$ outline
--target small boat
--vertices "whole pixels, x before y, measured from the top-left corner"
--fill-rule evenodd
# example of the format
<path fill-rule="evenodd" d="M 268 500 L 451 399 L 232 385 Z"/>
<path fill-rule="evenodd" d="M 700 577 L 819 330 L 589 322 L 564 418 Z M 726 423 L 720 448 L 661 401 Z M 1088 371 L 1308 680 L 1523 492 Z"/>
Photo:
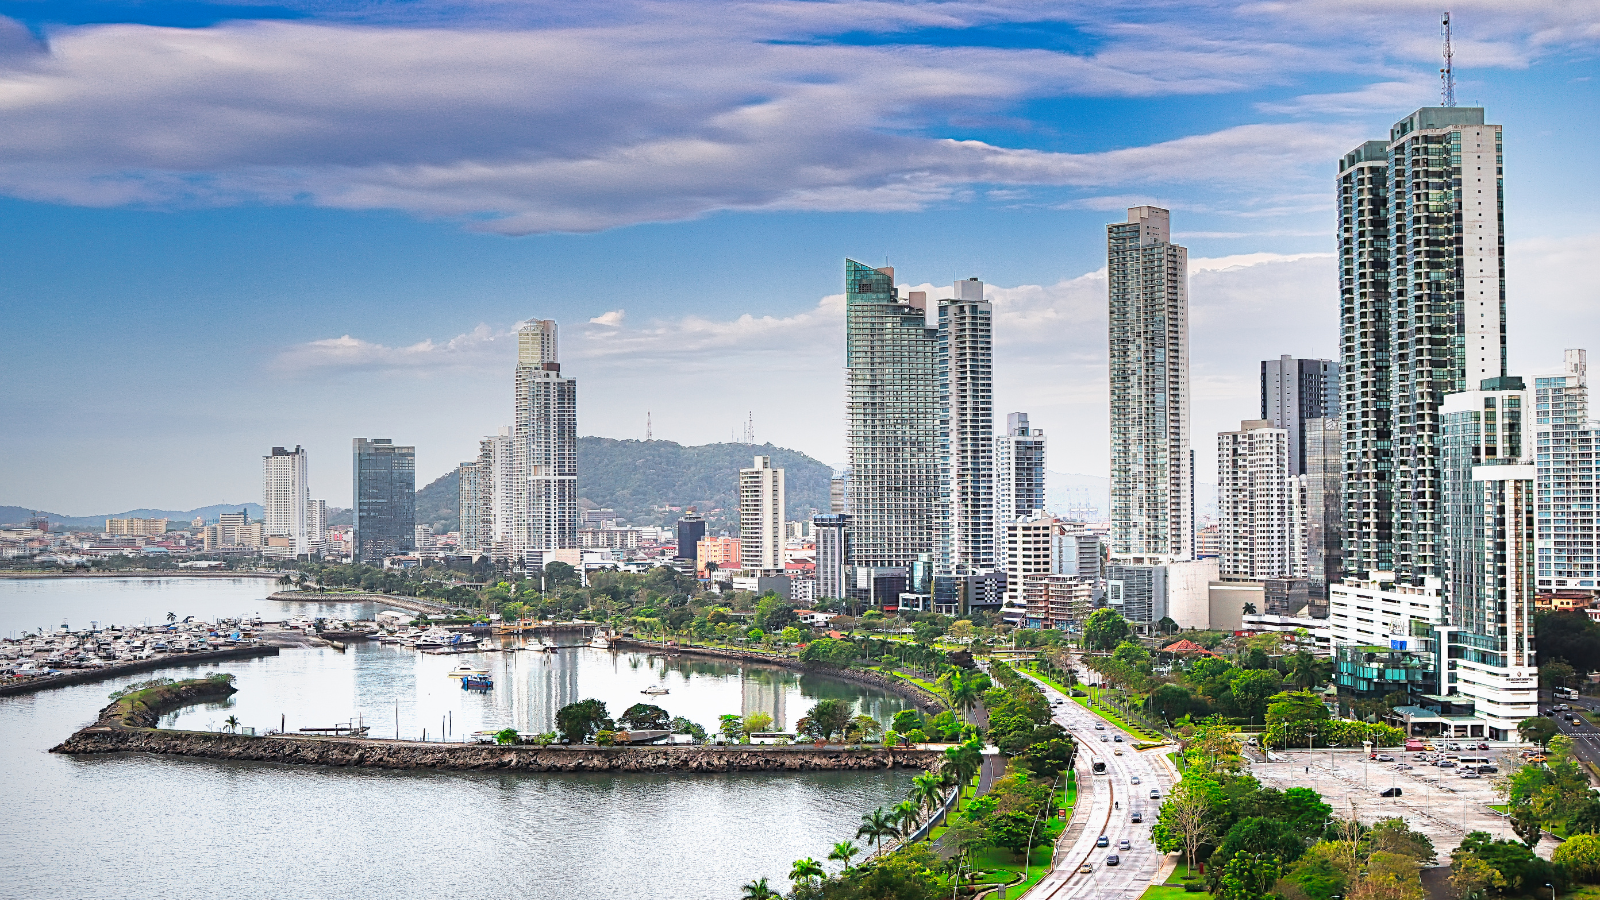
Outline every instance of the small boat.
<path fill-rule="evenodd" d="M 487 691 L 493 689 L 493 680 L 486 675 L 472 675 L 462 678 L 462 690 L 470 690 Z"/>
<path fill-rule="evenodd" d="M 589 646 L 600 649 L 612 649 L 612 636 L 604 632 L 597 631 L 589 642 Z"/>
<path fill-rule="evenodd" d="M 463 664 L 452 669 L 448 674 L 451 677 L 468 677 L 487 674 L 487 670 Z"/>
<path fill-rule="evenodd" d="M 670 690 L 660 685 L 655 685 L 641 690 L 641 694 L 656 696 L 669 694 Z"/>

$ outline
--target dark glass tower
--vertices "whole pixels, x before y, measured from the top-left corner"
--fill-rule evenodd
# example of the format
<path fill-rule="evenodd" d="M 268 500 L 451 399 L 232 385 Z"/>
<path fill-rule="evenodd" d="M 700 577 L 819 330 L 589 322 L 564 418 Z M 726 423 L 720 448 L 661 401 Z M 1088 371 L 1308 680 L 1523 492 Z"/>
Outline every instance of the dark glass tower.
<path fill-rule="evenodd" d="M 353 443 L 353 555 L 356 562 L 380 566 L 384 558 L 413 551 L 415 544 L 415 449 L 411 446 L 397 446 L 389 439 L 354 438 Z"/>

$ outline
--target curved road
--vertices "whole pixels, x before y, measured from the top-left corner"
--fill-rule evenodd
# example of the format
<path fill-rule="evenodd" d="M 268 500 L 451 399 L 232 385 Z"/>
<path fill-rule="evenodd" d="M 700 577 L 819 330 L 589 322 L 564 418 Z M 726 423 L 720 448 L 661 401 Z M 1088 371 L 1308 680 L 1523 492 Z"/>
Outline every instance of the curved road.
<path fill-rule="evenodd" d="M 1158 758 L 1168 748 L 1157 748 L 1140 754 L 1132 749 L 1133 738 L 1049 686 L 1035 679 L 1051 703 L 1054 721 L 1070 732 L 1078 744 L 1078 804 L 1086 812 L 1081 824 L 1077 818 L 1057 849 L 1056 866 L 1027 896 L 1036 900 L 1073 900 L 1077 898 L 1116 898 L 1135 900 L 1151 885 L 1165 857 L 1150 841 L 1150 830 L 1162 800 L 1149 797 L 1153 788 L 1164 798 L 1173 783 L 1169 768 Z M 1092 775 L 1093 761 L 1106 761 L 1106 775 Z M 1105 866 L 1105 858 L 1113 853 L 1121 857 L 1118 867 Z M 1110 847 L 1098 848 L 1094 845 L 1102 833 L 1109 838 Z M 1131 822 L 1132 811 L 1143 811 L 1143 823 Z M 1084 875 L 1077 871 L 1087 861 L 1094 871 Z M 1129 840 L 1132 849 L 1118 850 L 1120 840 Z M 1114 742 L 1117 735 L 1123 736 L 1123 743 Z"/>

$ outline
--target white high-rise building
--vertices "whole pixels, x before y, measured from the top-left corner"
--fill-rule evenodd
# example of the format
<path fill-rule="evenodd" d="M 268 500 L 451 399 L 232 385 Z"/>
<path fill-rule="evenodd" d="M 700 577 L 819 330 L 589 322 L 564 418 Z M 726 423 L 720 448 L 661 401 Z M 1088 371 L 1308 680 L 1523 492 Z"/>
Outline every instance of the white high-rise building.
<path fill-rule="evenodd" d="M 311 552 L 320 553 L 325 549 L 327 542 L 327 500 L 314 499 L 309 501 L 307 512 L 307 528 L 308 538 L 310 542 Z"/>
<path fill-rule="evenodd" d="M 1292 455 L 1290 431 L 1263 420 L 1245 420 L 1237 431 L 1218 433 L 1218 502 L 1220 547 L 1219 572 L 1224 579 L 1257 580 L 1297 576 L 1304 573 L 1296 569 L 1296 550 L 1303 566 L 1304 543 L 1296 540 L 1295 487 L 1290 471 Z"/>
<path fill-rule="evenodd" d="M 514 556 L 530 566 L 542 566 L 545 551 L 577 548 L 576 380 L 561 374 L 557 341 L 557 323 L 552 320 L 531 320 L 518 331 L 518 362 L 515 373 L 516 422 L 513 437 L 516 488 L 512 501 L 513 525 L 510 536 Z"/>
<path fill-rule="evenodd" d="M 953 298 L 940 301 L 938 309 L 938 341 L 940 481 L 938 573 L 970 573 L 990 571 L 995 565 L 992 352 L 992 305 L 983 299 L 984 284 L 975 277 L 954 283 Z"/>
<path fill-rule="evenodd" d="M 1587 398 L 1586 353 L 1581 349 L 1568 349 L 1562 372 L 1535 378 L 1534 415 L 1535 464 L 1537 469 L 1536 564 L 1536 590 L 1542 592 L 1578 590 L 1600 595 L 1600 516 L 1595 505 L 1600 498 L 1600 475 L 1597 471 L 1596 453 L 1600 451 L 1600 421 L 1591 420 Z"/>
<path fill-rule="evenodd" d="M 1014 412 L 1007 415 L 1006 433 L 994 437 L 995 481 L 995 514 L 998 557 L 1002 552 L 1005 523 L 1045 509 L 1046 469 L 1046 440 L 1043 430 L 1030 428 L 1027 412 Z"/>
<path fill-rule="evenodd" d="M 740 524 L 740 562 L 744 572 L 762 575 L 782 575 L 785 567 L 783 552 L 785 542 L 784 513 L 786 500 L 784 470 L 772 467 L 770 456 L 756 456 L 752 467 L 740 469 L 739 476 Z"/>
<path fill-rule="evenodd" d="M 289 539 L 279 542 L 288 557 L 312 553 L 311 539 L 308 527 L 309 490 L 307 456 L 306 451 L 297 445 L 292 451 L 273 446 L 270 454 L 263 458 L 263 536 Z"/>
<path fill-rule="evenodd" d="M 1118 558 L 1151 562 L 1192 558 L 1194 521 L 1189 423 L 1187 249 L 1170 241 L 1170 211 L 1143 205 L 1128 210 L 1127 222 L 1108 225 L 1108 269 L 1111 449 L 1111 553 Z"/>

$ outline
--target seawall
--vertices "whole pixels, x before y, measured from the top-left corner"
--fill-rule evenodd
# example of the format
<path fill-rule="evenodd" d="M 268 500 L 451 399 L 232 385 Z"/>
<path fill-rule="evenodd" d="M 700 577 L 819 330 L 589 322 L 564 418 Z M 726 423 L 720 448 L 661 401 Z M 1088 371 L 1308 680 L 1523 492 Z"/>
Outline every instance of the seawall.
<path fill-rule="evenodd" d="M 366 592 L 279 591 L 268 595 L 267 600 L 286 601 L 352 603 L 370 602 L 402 610 L 432 615 L 445 612 L 452 608 L 434 602 L 417 598 Z"/>
<path fill-rule="evenodd" d="M 277 646 L 254 646 L 213 651 L 156 657 L 148 660 L 137 660 L 94 669 L 81 669 L 64 672 L 58 675 L 32 678 L 0 686 L 0 697 L 22 695 L 55 688 L 108 680 L 126 675 L 171 668 L 197 666 L 222 660 L 275 656 L 280 653 Z"/>
<path fill-rule="evenodd" d="M 761 771 L 874 770 L 897 768 L 929 769 L 942 757 L 941 751 L 929 749 L 867 749 L 800 747 L 545 747 L 431 743 L 359 738 L 279 735 L 259 736 L 122 727 L 99 723 L 73 735 L 50 752 L 72 754 L 140 752 L 222 760 L 386 769 L 515 770 L 534 772 L 675 772 L 708 773 Z"/>
<path fill-rule="evenodd" d="M 910 701 L 922 712 L 936 712 L 946 710 L 949 706 L 942 697 L 917 685 L 902 679 L 892 679 L 877 673 L 858 669 L 823 666 L 810 666 L 792 657 L 748 651 L 670 645 L 666 643 L 628 638 L 616 638 L 613 646 L 635 648 L 650 651 L 691 655 L 770 665 L 798 671 L 809 672 L 881 689 L 898 695 Z"/>

